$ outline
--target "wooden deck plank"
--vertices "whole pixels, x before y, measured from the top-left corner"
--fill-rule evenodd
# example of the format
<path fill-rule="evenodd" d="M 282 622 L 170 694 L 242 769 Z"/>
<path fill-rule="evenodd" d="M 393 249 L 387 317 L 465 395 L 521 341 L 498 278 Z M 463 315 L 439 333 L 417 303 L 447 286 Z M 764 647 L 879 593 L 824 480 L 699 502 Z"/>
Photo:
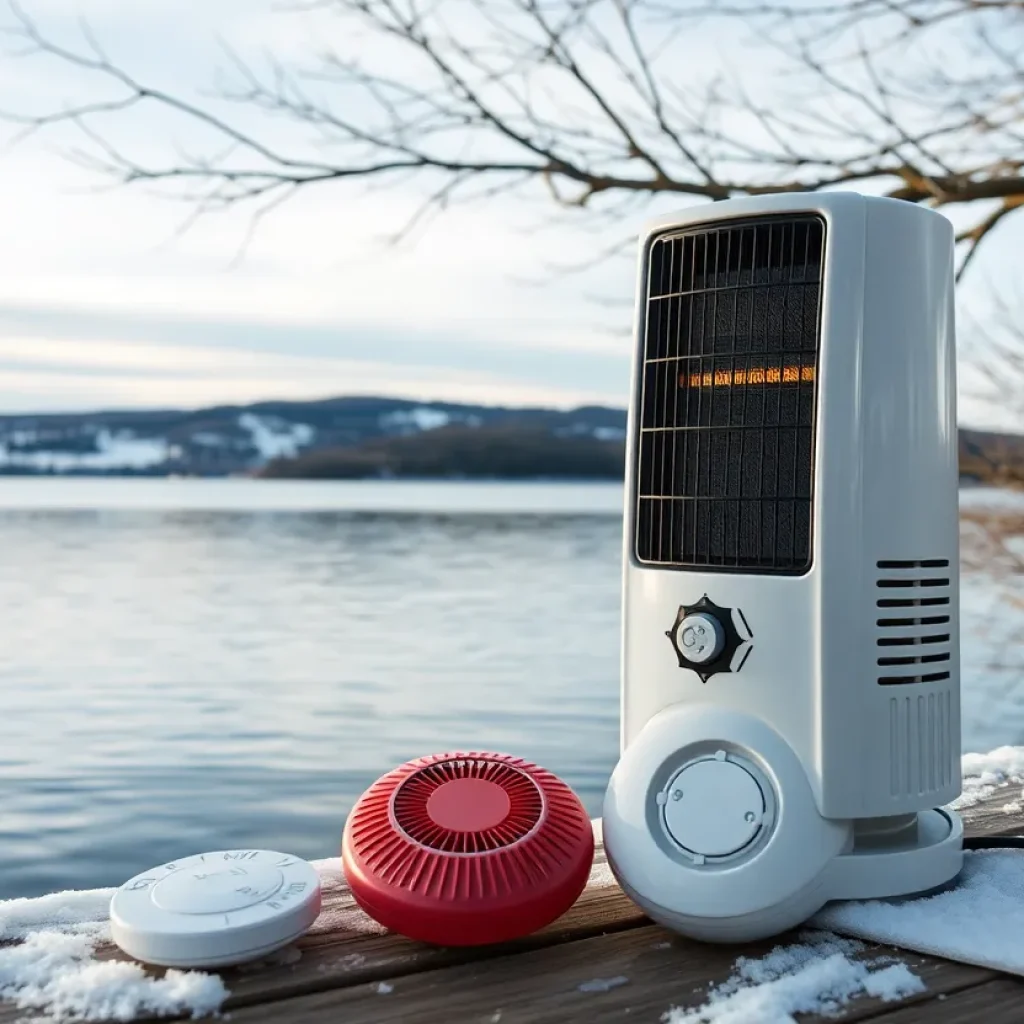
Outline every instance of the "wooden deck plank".
<path fill-rule="evenodd" d="M 285 1020 L 324 1024 L 336 1020 L 373 1022 L 380 1024 L 432 1024 L 450 1020 L 512 1024 L 541 1024 L 583 1019 L 589 1023 L 628 1019 L 656 1021 L 673 1007 L 696 1008 L 704 1002 L 709 984 L 724 982 L 732 973 L 737 951 L 731 948 L 706 946 L 681 938 L 658 926 L 648 925 L 607 936 L 596 936 L 549 948 L 395 978 L 385 984 L 366 984 L 233 1011 L 233 1024 L 264 1024 Z M 996 978 L 997 972 L 922 956 L 902 958 L 928 984 L 928 993 L 920 998 L 930 999 L 937 993 L 957 992 Z M 850 1003 L 843 1022 L 869 1019 L 891 1006 L 867 997 Z M 794 935 L 746 947 L 745 955 L 762 956 L 780 942 L 797 941 Z M 896 955 L 894 950 L 871 947 L 863 956 Z"/>
<path fill-rule="evenodd" d="M 940 996 L 908 1006 L 904 1004 L 875 1018 L 872 1024 L 1020 1024 L 1024 1019 L 1024 982 L 1002 976 L 993 981 L 970 987 L 944 998 Z"/>
<path fill-rule="evenodd" d="M 1024 835 L 1024 812 L 1019 810 L 1021 791 L 1021 787 L 1015 786 L 1001 789 L 983 801 L 960 811 L 964 824 L 966 835 L 976 837 Z"/>
<path fill-rule="evenodd" d="M 647 920 L 617 887 L 587 890 L 569 912 L 552 925 L 535 934 L 514 942 L 467 949 L 439 948 L 413 942 L 394 935 L 324 934 L 299 943 L 301 958 L 269 971 L 255 964 L 241 970 L 228 982 L 231 993 L 226 1009 L 293 995 L 383 980 L 468 962 L 509 956 L 568 943 L 599 934 L 610 934 L 642 925 Z M 340 898 L 334 906 L 343 906 L 346 898 Z"/>

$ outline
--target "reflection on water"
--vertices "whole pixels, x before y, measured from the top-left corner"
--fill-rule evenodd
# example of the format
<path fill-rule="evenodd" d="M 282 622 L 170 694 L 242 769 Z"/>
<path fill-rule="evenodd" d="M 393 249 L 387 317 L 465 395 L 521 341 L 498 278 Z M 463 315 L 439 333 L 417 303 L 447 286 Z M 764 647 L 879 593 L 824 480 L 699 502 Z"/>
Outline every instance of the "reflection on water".
<path fill-rule="evenodd" d="M 311 857 L 334 855 L 348 808 L 374 777 L 409 757 L 459 747 L 506 750 L 537 761 L 566 777 L 595 815 L 616 754 L 620 521 L 615 514 L 296 512 L 139 508 L 92 511 L 15 509 L 0 512 L 5 557 L 0 582 L 0 611 L 7 640 L 0 663 L 0 718 L 5 723 L 0 753 L 0 898 L 70 887 L 116 884 L 153 863 L 220 845 L 271 846 Z M 620 498 L 613 487 L 603 495 L 613 509 Z"/>

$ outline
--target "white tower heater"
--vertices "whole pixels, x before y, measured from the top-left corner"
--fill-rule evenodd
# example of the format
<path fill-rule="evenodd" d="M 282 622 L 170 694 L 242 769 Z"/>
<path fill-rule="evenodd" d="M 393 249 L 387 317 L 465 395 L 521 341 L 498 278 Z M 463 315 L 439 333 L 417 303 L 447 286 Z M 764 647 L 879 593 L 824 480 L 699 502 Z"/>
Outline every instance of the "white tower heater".
<path fill-rule="evenodd" d="M 684 934 L 711 941 L 743 941 L 778 933 L 805 920 L 830 900 L 902 896 L 942 886 L 962 867 L 962 824 L 945 806 L 961 792 L 958 609 L 958 481 L 952 227 L 941 215 L 908 203 L 841 193 L 737 199 L 659 219 L 642 234 L 636 316 L 636 351 L 627 444 L 622 661 L 622 752 L 604 800 L 604 835 L 609 861 L 623 889 L 651 918 Z"/>

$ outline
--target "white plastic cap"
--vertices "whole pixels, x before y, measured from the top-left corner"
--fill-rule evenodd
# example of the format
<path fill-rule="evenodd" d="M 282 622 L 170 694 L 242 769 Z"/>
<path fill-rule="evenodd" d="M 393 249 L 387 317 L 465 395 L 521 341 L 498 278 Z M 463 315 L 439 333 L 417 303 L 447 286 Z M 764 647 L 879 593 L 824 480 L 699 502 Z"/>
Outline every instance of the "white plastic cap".
<path fill-rule="evenodd" d="M 259 850 L 230 850 L 211 852 L 168 863 L 130 879 L 115 892 L 109 908 L 113 940 L 128 956 L 153 965 L 188 968 L 223 966 L 257 959 L 300 938 L 316 920 L 321 906 L 320 877 L 308 862 L 279 852 Z"/>
<path fill-rule="evenodd" d="M 680 622 L 677 629 L 679 648 L 686 659 L 695 664 L 704 664 L 713 660 L 721 651 L 724 645 L 724 629 L 715 617 L 702 612 L 696 612 L 688 615 Z"/>

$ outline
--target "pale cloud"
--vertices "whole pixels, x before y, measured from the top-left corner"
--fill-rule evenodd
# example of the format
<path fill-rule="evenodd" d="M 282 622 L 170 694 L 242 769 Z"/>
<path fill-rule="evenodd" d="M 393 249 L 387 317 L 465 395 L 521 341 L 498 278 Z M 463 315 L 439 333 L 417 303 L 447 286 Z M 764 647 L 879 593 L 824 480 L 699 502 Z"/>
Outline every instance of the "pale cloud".
<path fill-rule="evenodd" d="M 173 347 L 185 352 L 205 352 L 214 360 L 223 349 L 234 353 L 314 358 L 323 366 L 329 360 L 365 361 L 370 358 L 412 372 L 474 373 L 529 385 L 542 365 L 550 381 L 582 391 L 625 397 L 630 348 L 623 342 L 616 351 L 581 354 L 570 347 L 537 349 L 527 345 L 486 343 L 471 330 L 434 329 L 427 326 L 416 332 L 379 324 L 293 323 L 263 319 L 203 319 L 81 307 L 66 309 L 25 306 L 0 306 L 0 337 L 15 339 L 11 352 L 23 363 L 35 362 L 34 345 L 59 340 L 69 344 L 66 352 L 88 352 L 93 344 L 120 342 L 126 360 L 133 349 L 143 353 L 154 347 Z"/>
<path fill-rule="evenodd" d="M 243 209 L 208 215 L 181 238 L 174 233 L 189 211 L 182 203 L 123 189 L 86 194 L 76 170 L 40 155 L 8 159 L 5 180 L 21 200 L 12 206 L 0 245 L 0 306 L 22 303 L 251 320 L 261 318 L 280 323 L 380 324 L 412 331 L 471 328 L 483 342 L 616 352 L 623 346 L 606 328 L 629 328 L 632 268 L 627 262 L 617 279 L 621 305 L 610 311 L 587 302 L 573 277 L 548 280 L 547 265 L 582 259 L 586 253 L 578 240 L 538 237 L 516 229 L 523 207 L 510 201 L 452 209 L 423 237 L 394 249 L 383 241 L 414 209 L 418 196 L 398 189 L 355 198 L 342 189 L 309 191 L 263 222 L 240 262 L 232 262 L 246 238 L 249 216 Z"/>
<path fill-rule="evenodd" d="M 187 409 L 220 404 L 243 404 L 263 400 L 319 400 L 345 395 L 362 395 L 403 398 L 419 401 L 446 401 L 482 405 L 538 405 L 557 408 L 572 408 L 584 404 L 607 404 L 607 397 L 549 387 L 505 385 L 499 381 L 464 381 L 456 378 L 426 379 L 377 366 L 377 374 L 315 378 L 286 377 L 273 380 L 267 376 L 182 379 L 178 377 L 161 378 L 154 375 L 94 377 L 71 373 L 45 374 L 0 370 L 0 400 L 6 413 L 33 413 L 154 407 Z"/>
<path fill-rule="evenodd" d="M 499 379 L 485 370 L 443 365 L 413 364 L 412 360 L 388 361 L 377 358 L 340 358 L 328 355 L 314 356 L 208 345 L 194 346 L 87 338 L 50 338 L 43 336 L 4 336 L 0 336 L 0 368 L 27 368 L 51 372 L 55 369 L 90 374 L 138 375 L 143 373 L 184 379 L 221 377 L 259 379 L 269 385 L 286 379 L 316 382 L 321 389 L 331 381 L 413 378 L 425 382 L 453 382 L 463 386 L 493 387 Z M 570 389 L 538 389 L 533 393 L 596 394 Z M 363 351 L 379 356 L 386 353 L 386 346 L 363 344 Z M 520 386 L 529 386 L 527 381 L 519 380 Z"/>
<path fill-rule="evenodd" d="M 370 360 L 321 359 L 240 351 L 186 348 L 91 340 L 87 342 L 36 338 L 0 338 L 0 401 L 7 412 L 51 411 L 105 407 L 127 408 L 153 406 L 193 408 L 208 404 L 241 403 L 264 399 L 323 399 L 343 394 L 387 396 L 484 404 L 540 404 L 564 408 L 592 402 L 608 402 L 610 395 L 563 387 L 536 385 L 528 381 L 510 381 L 488 374 L 399 365 Z"/>
<path fill-rule="evenodd" d="M 51 367 L 97 372 L 109 371 L 166 374 L 183 377 L 225 373 L 229 374 L 260 375 L 272 380 L 275 375 L 294 376 L 321 376 L 335 371 L 342 372 L 363 364 L 335 360 L 211 348 L 188 348 L 180 346 L 101 340 L 59 339 L 40 337 L 8 337 L 0 337 L 0 364 Z"/>

